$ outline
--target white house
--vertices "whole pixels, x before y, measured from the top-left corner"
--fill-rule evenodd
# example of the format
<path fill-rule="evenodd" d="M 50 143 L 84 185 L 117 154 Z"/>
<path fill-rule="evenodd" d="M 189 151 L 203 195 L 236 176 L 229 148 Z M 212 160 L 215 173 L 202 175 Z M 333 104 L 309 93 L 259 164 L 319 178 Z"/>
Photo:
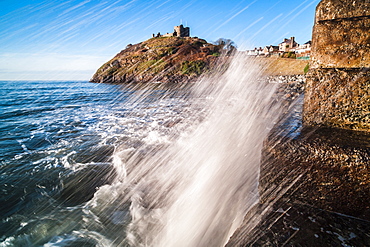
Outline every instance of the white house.
<path fill-rule="evenodd" d="M 301 59 L 304 58 L 308 58 L 310 57 L 311 49 L 311 41 L 309 41 L 301 45 L 295 49 L 296 57 Z"/>
<path fill-rule="evenodd" d="M 285 38 L 283 42 L 279 44 L 279 52 L 285 52 L 294 51 L 294 49 L 298 47 L 298 45 L 295 41 L 295 37 L 291 37 L 290 39 Z"/>

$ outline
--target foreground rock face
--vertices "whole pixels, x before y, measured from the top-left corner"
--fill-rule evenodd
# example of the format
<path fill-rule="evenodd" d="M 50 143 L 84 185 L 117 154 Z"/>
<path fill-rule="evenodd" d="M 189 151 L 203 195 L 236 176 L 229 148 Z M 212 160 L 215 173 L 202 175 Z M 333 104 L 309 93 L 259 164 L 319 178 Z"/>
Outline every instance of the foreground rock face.
<path fill-rule="evenodd" d="M 240 246 L 368 246 L 370 242 L 369 230 L 370 212 L 370 171 L 369 167 L 370 153 L 370 135 L 365 132 L 348 130 L 321 128 L 302 128 L 299 114 L 295 116 L 294 112 L 300 112 L 301 104 L 290 105 L 291 114 L 273 129 L 263 148 L 259 185 L 260 203 L 246 215 L 243 224 L 234 234 L 227 245 L 231 247 Z"/>
<path fill-rule="evenodd" d="M 312 61 L 311 66 L 315 68 L 323 67 L 326 68 L 354 68 L 369 67 L 370 63 L 370 10 L 370 0 L 322 0 L 318 5 L 316 9 L 315 25 L 313 31 Z"/>
<path fill-rule="evenodd" d="M 322 0 L 317 7 L 315 25 L 313 33 L 313 46 L 311 68 L 306 78 L 303 112 L 303 123 L 301 113 L 302 105 L 299 100 L 295 102 L 287 101 L 287 115 L 274 129 L 264 145 L 261 166 L 259 189 L 260 203 L 246 215 L 242 225 L 231 238 L 227 246 L 369 246 L 370 194 L 370 112 L 370 0 Z M 298 99 L 304 100 L 302 94 Z"/>
<path fill-rule="evenodd" d="M 273 205 L 267 210 L 260 205 L 255 206 L 256 214 L 262 214 L 261 220 L 255 227 L 252 222 L 258 219 L 246 217 L 245 224 L 236 231 L 225 247 L 240 247 L 283 246 L 308 246 L 306 247 L 317 246 L 333 247 L 342 246 L 370 246 L 370 238 L 368 234 L 370 230 L 370 224 L 366 221 L 361 220 L 327 211 L 320 210 L 306 205 L 287 202 L 281 202 Z"/>
<path fill-rule="evenodd" d="M 339 128 L 358 130 L 365 131 L 370 131 L 370 68 L 321 68 L 311 70 L 307 76 L 307 83 L 305 95 L 304 122 L 307 125 L 320 125 Z"/>
<path fill-rule="evenodd" d="M 91 82 L 104 83 L 158 82 L 185 82 L 194 81 L 197 77 L 210 69 L 218 59 L 223 47 L 207 43 L 205 40 L 197 38 L 165 37 L 158 38 L 153 38 L 135 45 L 129 45 L 112 59 L 100 67 L 92 77 Z"/>
<path fill-rule="evenodd" d="M 313 32 L 313 41 L 311 63 L 311 69 L 307 77 L 307 85 L 305 95 L 305 99 L 303 119 L 305 125 L 312 126 L 316 125 L 365 131 L 370 131 L 370 0 L 323 0 L 318 5 L 316 11 L 315 25 Z"/>
<path fill-rule="evenodd" d="M 265 141 L 262 154 L 259 183 L 260 203 L 246 215 L 243 223 L 231 238 L 227 246 L 233 247 L 238 246 L 370 246 L 369 230 L 370 212 L 370 168 L 369 164 L 370 156 L 370 133 L 358 131 L 340 129 L 309 127 L 302 127 L 303 82 L 300 77 L 278 77 L 268 79 L 272 82 L 279 82 L 280 86 L 277 92 L 277 98 L 281 99 L 286 113 L 282 120 L 275 127 Z"/>
<path fill-rule="evenodd" d="M 342 130 L 324 129 L 305 129 L 295 138 L 282 138 L 278 136 L 271 136 L 265 146 L 265 158 L 262 165 L 260 182 L 261 202 L 265 203 L 279 197 L 288 198 L 296 202 L 325 210 L 337 212 L 370 221 L 370 206 L 369 202 L 370 192 L 370 171 L 367 166 L 370 159 L 370 135 L 364 135 L 360 132 Z"/>

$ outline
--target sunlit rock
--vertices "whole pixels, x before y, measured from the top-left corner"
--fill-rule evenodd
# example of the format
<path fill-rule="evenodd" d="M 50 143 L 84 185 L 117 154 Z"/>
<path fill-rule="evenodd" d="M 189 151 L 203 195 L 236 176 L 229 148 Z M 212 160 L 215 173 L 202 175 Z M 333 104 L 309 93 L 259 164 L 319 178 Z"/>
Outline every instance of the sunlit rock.
<path fill-rule="evenodd" d="M 305 125 L 314 126 L 318 125 L 332 127 L 365 131 L 370 131 L 370 10 L 370 0 L 355 1 L 351 0 L 342 1 L 336 0 L 322 0 L 317 7 L 315 22 L 313 33 L 311 65 L 311 69 L 307 77 L 307 85 L 305 95 L 305 99 L 303 119 Z"/>

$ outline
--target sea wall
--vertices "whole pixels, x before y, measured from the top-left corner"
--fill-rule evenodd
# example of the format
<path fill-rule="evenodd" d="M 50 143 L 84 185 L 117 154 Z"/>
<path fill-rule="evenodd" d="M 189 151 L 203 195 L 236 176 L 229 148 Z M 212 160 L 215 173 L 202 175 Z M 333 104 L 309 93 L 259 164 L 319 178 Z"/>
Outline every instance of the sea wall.
<path fill-rule="evenodd" d="M 322 0 L 317 7 L 312 43 L 310 70 L 306 76 L 305 93 L 299 96 L 296 101 L 288 101 L 282 98 L 287 104 L 287 113 L 275 127 L 265 141 L 263 148 L 259 182 L 260 203 L 245 216 L 244 222 L 231 238 L 226 246 L 369 246 L 370 196 L 370 63 L 370 0 Z"/>
<path fill-rule="evenodd" d="M 311 68 L 307 76 L 307 84 L 305 92 L 305 100 L 303 112 L 303 120 L 305 125 L 310 126 L 323 126 L 364 131 L 370 131 L 370 0 L 323 0 L 318 5 L 316 9 L 315 24 L 313 29 L 312 44 L 312 50 L 310 66 Z"/>
<path fill-rule="evenodd" d="M 370 151 L 370 35 L 370 0 L 323 0 L 317 5 L 316 12 L 315 25 L 313 31 L 313 49 L 310 72 L 306 76 L 306 82 L 302 115 L 302 126 L 294 137 L 281 135 L 281 130 L 275 130 L 270 139 L 266 141 L 264 158 L 269 156 L 268 160 L 262 161 L 260 184 L 261 200 L 268 202 L 279 195 L 268 192 L 274 184 L 281 189 L 288 189 L 282 185 L 286 182 L 290 183 L 298 178 L 297 185 L 283 193 L 282 197 L 293 199 L 308 205 L 364 219 L 370 220 L 370 204 L 366 202 L 370 196 L 370 171 L 369 167 Z M 290 122 L 289 117 L 281 123 L 281 129 L 286 129 Z"/>
<path fill-rule="evenodd" d="M 227 247 L 262 246 L 369 246 L 370 240 L 368 233 L 370 229 L 370 206 L 369 202 L 370 192 L 370 173 L 368 167 L 368 163 L 370 159 L 370 135 L 365 132 L 337 129 L 310 128 L 301 130 L 299 134 L 293 138 L 284 134 L 285 128 L 293 123 L 288 120 L 273 130 L 264 145 L 261 166 L 259 190 L 260 194 L 260 202 L 246 215 L 243 223 L 228 242 Z"/>

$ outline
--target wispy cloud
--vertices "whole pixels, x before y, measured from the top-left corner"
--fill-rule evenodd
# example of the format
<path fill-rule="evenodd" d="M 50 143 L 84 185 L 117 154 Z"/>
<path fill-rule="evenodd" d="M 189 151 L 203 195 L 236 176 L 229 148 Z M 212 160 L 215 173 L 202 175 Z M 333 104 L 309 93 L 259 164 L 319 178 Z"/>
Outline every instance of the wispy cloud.
<path fill-rule="evenodd" d="M 244 29 L 236 36 L 235 35 L 235 39 L 239 37 L 248 30 L 259 22 L 264 19 L 264 17 L 260 17 L 260 18 L 256 20 L 249 25 Z"/>
<path fill-rule="evenodd" d="M 60 16 L 63 15 L 64 15 L 72 11 L 81 7 L 90 2 L 91 2 L 91 0 L 87 0 L 85 1 L 84 1 L 67 9 L 63 11 L 60 15 Z"/>
<path fill-rule="evenodd" d="M 252 5 L 259 0 L 254 0 L 253 2 L 249 4 L 245 7 L 236 13 L 228 19 L 225 21 L 214 30 L 215 31 L 219 29 L 223 26 L 225 25 L 238 16 L 246 10 Z"/>
<path fill-rule="evenodd" d="M 299 16 L 308 8 L 312 5 L 318 2 L 320 0 L 314 0 L 307 4 L 306 3 L 310 0 L 306 0 L 303 2 L 287 14 L 282 20 L 283 21 L 285 21 L 285 23 L 278 29 L 275 31 L 279 32 L 285 29 L 288 24 L 290 23 Z M 295 14 L 292 16 L 290 15 Z M 299 11 L 296 10 L 300 9 L 299 10 Z M 286 20 L 287 19 L 289 20 Z"/>
<path fill-rule="evenodd" d="M 284 15 L 282 14 L 280 14 L 271 20 L 266 24 L 262 27 L 250 37 L 251 40 L 261 33 L 262 31 L 268 27 L 278 19 L 282 16 Z"/>

